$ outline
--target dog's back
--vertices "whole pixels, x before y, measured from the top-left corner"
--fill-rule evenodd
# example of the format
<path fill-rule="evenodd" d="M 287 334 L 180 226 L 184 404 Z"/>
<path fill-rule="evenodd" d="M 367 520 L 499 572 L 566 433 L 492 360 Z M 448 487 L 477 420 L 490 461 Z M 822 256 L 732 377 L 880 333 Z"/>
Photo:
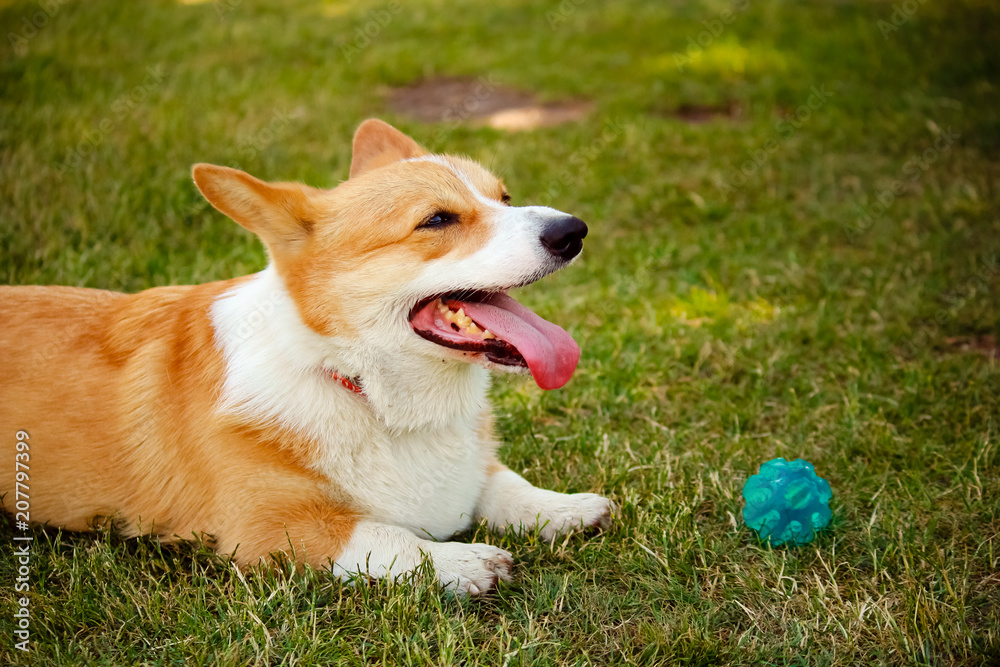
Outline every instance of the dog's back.
<path fill-rule="evenodd" d="M 143 474 L 143 459 L 159 458 L 155 464 L 163 478 L 152 486 L 165 493 L 172 479 L 183 480 L 198 457 L 194 451 L 173 452 L 161 443 L 193 444 L 191 439 L 167 433 L 182 422 L 166 423 L 165 416 L 175 414 L 178 398 L 210 401 L 211 387 L 194 388 L 212 363 L 221 364 L 207 328 L 200 331 L 191 310 L 208 304 L 221 285 L 158 288 L 134 295 L 70 287 L 0 287 L 0 356 L 5 366 L 0 378 L 0 420 L 11 433 L 0 439 L 4 460 L 14 461 L 14 431 L 22 430 L 29 435 L 28 493 L 31 512 L 39 519 L 73 530 L 83 530 L 128 508 L 154 515 L 148 500 L 138 504 L 133 500 Z M 7 509 L 14 507 L 13 477 L 6 476 L 0 487 Z M 163 524 L 179 514 L 175 508 L 157 514 Z M 135 527 L 123 526 L 125 532 L 135 532 Z M 164 475 L 163 463 L 172 462 Z M 149 363 L 159 356 L 163 363 Z"/>
<path fill-rule="evenodd" d="M 5 461 L 14 461 L 15 431 L 24 430 L 29 438 L 27 494 L 29 512 L 72 529 L 84 529 L 92 517 L 110 512 L 112 505 L 99 475 L 112 436 L 108 432 L 109 421 L 94 413 L 90 397 L 94 392 L 110 390 L 99 385 L 91 370 L 115 363 L 101 352 L 106 346 L 93 344 L 106 331 L 109 317 L 127 298 L 123 295 L 92 289 L 26 286 L 0 288 L 0 358 L 5 366 L 0 377 L 0 421 L 8 432 L 0 438 L 0 450 Z M 15 507 L 14 476 L 6 475 L 0 485 L 7 509 Z"/>

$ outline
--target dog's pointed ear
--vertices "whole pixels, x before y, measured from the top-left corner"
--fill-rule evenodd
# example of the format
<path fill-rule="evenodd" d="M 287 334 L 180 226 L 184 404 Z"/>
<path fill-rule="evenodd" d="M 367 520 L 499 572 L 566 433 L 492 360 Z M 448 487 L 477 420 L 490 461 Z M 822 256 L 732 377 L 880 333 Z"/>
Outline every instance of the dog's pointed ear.
<path fill-rule="evenodd" d="M 376 168 L 402 160 L 424 155 L 428 153 L 412 139 L 392 126 L 378 119 L 368 119 L 359 126 L 353 139 L 353 154 L 349 178 L 354 178 Z"/>
<path fill-rule="evenodd" d="M 304 242 L 311 232 L 315 217 L 309 194 L 311 189 L 304 185 L 289 183 L 269 184 L 239 170 L 227 167 L 201 163 L 193 166 L 192 173 L 196 185 L 205 198 L 218 210 L 261 238 L 271 254 L 293 252 Z"/>

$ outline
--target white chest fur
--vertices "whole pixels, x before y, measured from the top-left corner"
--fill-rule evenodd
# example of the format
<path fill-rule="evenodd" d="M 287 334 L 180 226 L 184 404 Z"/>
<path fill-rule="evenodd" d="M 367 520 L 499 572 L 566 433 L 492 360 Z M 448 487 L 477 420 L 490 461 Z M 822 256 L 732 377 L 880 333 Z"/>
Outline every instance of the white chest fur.
<path fill-rule="evenodd" d="M 404 527 L 419 535 L 443 539 L 469 526 L 485 480 L 485 449 L 477 439 L 477 428 L 488 385 L 485 369 L 471 369 L 475 374 L 437 398 L 435 391 L 449 389 L 440 360 L 430 362 L 426 370 L 412 354 L 356 352 L 359 344 L 341 345 L 309 329 L 302 321 L 276 272 L 270 268 L 225 294 L 213 305 L 211 315 L 218 343 L 227 362 L 221 410 L 249 418 L 273 420 L 317 443 L 311 466 L 329 480 L 332 496 L 345 498 L 373 519 Z M 423 421 L 405 429 L 378 416 L 376 402 L 380 400 L 423 407 Z M 368 399 L 359 397 L 321 371 L 325 368 L 347 368 L 360 374 L 372 394 Z M 419 378 L 419 386 L 408 391 L 415 383 L 407 378 Z M 415 408 L 399 414 L 416 413 Z M 379 364 L 364 362 L 375 358 Z"/>
<path fill-rule="evenodd" d="M 352 446 L 342 442 L 337 447 L 327 447 L 318 467 L 340 493 L 344 493 L 371 518 L 407 528 L 419 536 L 444 539 L 466 528 L 470 523 L 485 480 L 485 473 L 481 447 L 474 441 L 474 429 L 455 428 L 424 430 L 390 437 L 384 433 L 367 442 Z"/>

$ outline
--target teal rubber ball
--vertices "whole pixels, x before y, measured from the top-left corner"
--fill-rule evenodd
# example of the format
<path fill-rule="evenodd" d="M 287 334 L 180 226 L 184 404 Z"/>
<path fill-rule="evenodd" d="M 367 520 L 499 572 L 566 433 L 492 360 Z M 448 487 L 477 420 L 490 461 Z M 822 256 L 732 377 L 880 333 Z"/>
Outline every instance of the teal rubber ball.
<path fill-rule="evenodd" d="M 787 543 L 804 544 L 812 541 L 818 532 L 829 525 L 832 514 L 828 504 L 833 495 L 829 483 L 824 479 L 816 475 L 813 465 L 801 459 L 789 462 L 782 458 L 776 458 L 761 465 L 759 473 L 750 477 L 744 485 L 742 494 L 746 502 L 743 512 L 743 518 L 747 526 L 756 532 L 762 540 L 775 546 Z"/>

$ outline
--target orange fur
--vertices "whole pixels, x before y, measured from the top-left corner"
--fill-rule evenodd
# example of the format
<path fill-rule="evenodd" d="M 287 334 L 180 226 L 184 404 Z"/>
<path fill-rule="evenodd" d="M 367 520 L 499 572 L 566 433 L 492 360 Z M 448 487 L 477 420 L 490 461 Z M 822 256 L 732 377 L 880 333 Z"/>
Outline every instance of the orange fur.
<path fill-rule="evenodd" d="M 8 322 L 0 331 L 0 344 L 7 369 L 0 387 L 5 423 L 30 433 L 30 501 L 32 518 L 73 530 L 85 530 L 111 519 L 124 534 L 150 533 L 169 539 L 209 536 L 223 553 L 236 552 L 237 563 L 255 563 L 274 551 L 289 552 L 289 540 L 311 546 L 297 555 L 300 561 L 322 566 L 348 537 L 356 515 L 328 496 L 318 475 L 305 467 L 308 444 L 292 434 L 258 424 L 257 429 L 218 415 L 215 407 L 222 377 L 222 363 L 206 313 L 211 301 L 241 279 L 197 286 L 156 288 L 132 296 L 75 288 L 8 287 L 0 290 L 0 310 Z M 13 440 L 3 438 L 3 455 L 13 460 Z M 13 490 L 5 484 L 5 507 L 13 508 Z"/>

